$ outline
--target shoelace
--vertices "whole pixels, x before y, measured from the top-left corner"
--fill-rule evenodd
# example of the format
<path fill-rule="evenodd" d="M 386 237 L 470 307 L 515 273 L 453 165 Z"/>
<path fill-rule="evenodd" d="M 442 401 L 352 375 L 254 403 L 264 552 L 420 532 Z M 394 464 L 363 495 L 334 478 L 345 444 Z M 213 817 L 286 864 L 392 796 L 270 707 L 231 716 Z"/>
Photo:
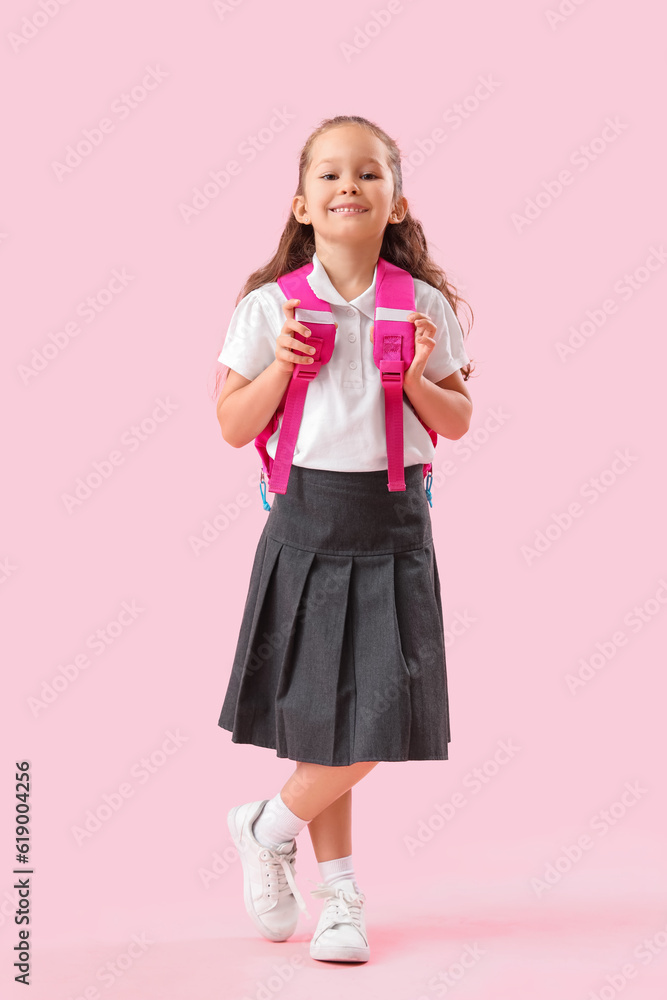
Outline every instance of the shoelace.
<path fill-rule="evenodd" d="M 362 892 L 356 893 L 325 883 L 315 883 L 318 887 L 310 892 L 312 896 L 325 898 L 329 897 L 323 916 L 324 926 L 320 928 L 320 933 L 336 924 L 343 923 L 348 923 L 354 926 L 363 936 L 361 925 L 361 907 L 366 898 Z"/>
<path fill-rule="evenodd" d="M 306 904 L 296 885 L 293 869 L 296 852 L 296 842 L 290 854 L 280 854 L 266 847 L 261 856 L 263 863 L 269 867 L 271 885 L 277 885 L 276 895 L 279 899 L 292 893 L 299 907 L 310 920 L 310 914 L 306 908 Z"/>

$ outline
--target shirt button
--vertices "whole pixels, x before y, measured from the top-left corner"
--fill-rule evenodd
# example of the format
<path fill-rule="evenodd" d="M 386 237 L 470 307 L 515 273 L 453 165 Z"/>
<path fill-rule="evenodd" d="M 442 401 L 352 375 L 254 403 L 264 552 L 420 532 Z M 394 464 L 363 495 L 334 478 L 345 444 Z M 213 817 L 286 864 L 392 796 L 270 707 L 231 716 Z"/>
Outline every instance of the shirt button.
<path fill-rule="evenodd" d="M 356 339 L 356 335 L 354 334 L 349 334 L 348 339 L 350 342 L 354 342 Z"/>
<path fill-rule="evenodd" d="M 349 367 L 352 369 L 356 369 L 357 365 L 356 366 L 356 362 L 353 361 L 349 363 Z"/>
<path fill-rule="evenodd" d="M 355 314 L 355 310 L 352 308 L 347 308 L 346 310 L 346 314 L 349 316 L 354 316 Z"/>

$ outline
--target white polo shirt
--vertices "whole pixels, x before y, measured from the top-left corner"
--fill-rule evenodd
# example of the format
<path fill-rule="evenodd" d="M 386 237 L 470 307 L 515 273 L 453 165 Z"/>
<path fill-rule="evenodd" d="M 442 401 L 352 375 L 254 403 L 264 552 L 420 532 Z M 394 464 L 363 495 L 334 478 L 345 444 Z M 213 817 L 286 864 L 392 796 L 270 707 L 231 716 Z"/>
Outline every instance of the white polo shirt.
<path fill-rule="evenodd" d="M 372 471 L 387 469 L 384 392 L 379 371 L 374 361 L 370 331 L 374 318 L 377 265 L 370 287 L 349 303 L 337 292 L 315 252 L 312 258 L 314 267 L 307 279 L 316 295 L 331 304 L 334 321 L 338 323 L 332 357 L 309 384 L 293 459 L 294 465 L 337 471 Z M 254 379 L 275 360 L 276 341 L 286 319 L 282 307 L 287 298 L 276 281 L 252 290 L 240 301 L 231 318 L 219 361 L 249 379 Z M 436 325 L 436 344 L 425 365 L 424 376 L 437 383 L 470 361 L 464 348 L 462 331 L 450 304 L 442 292 L 420 279 L 415 279 L 415 310 L 429 316 Z M 404 392 L 404 466 L 430 462 L 436 453 L 433 444 Z M 278 429 L 267 441 L 267 452 L 275 459 L 282 415 Z"/>

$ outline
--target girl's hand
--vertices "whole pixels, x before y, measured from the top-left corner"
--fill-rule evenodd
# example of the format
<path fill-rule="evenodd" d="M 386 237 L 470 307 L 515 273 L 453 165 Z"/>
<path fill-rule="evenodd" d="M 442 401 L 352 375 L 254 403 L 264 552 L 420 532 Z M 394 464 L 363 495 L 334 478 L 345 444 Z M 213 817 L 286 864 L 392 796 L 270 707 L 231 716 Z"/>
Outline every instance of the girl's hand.
<path fill-rule="evenodd" d="M 432 320 L 425 314 L 416 312 L 410 312 L 407 317 L 408 321 L 414 322 L 416 328 L 415 333 L 415 353 L 413 361 L 404 373 L 404 378 L 418 378 L 422 375 L 429 356 L 436 344 L 435 335 L 436 327 Z M 373 344 L 373 330 L 374 324 L 372 324 L 370 337 Z"/>
<path fill-rule="evenodd" d="M 315 348 L 297 339 L 291 334 L 295 331 L 309 338 L 311 332 L 307 327 L 295 320 L 294 312 L 300 301 L 299 299 L 290 299 L 283 304 L 283 309 L 286 319 L 276 342 L 276 362 L 279 370 L 289 374 L 293 371 L 295 363 L 306 364 L 312 364 L 312 358 L 303 356 L 315 353 Z M 295 349 L 303 352 L 303 354 L 296 354 Z"/>

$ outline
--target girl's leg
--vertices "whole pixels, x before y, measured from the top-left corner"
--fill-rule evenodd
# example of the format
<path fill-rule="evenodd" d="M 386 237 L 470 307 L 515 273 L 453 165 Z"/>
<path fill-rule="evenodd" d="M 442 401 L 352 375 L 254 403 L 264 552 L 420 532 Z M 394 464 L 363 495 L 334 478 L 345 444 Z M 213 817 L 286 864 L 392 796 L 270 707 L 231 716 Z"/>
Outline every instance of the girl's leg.
<path fill-rule="evenodd" d="M 348 766 L 330 766 L 301 762 L 297 762 L 297 768 L 281 790 L 280 794 L 286 806 L 297 816 L 311 824 L 314 819 L 375 767 L 377 761 L 355 763 Z M 344 805 L 339 811 L 331 814 L 345 818 Z"/>
<path fill-rule="evenodd" d="M 361 891 L 356 878 L 352 854 L 352 793 L 351 780 L 355 783 L 378 762 L 365 762 L 361 768 L 322 768 L 313 775 L 302 771 L 309 765 L 299 764 L 293 778 L 299 789 L 316 787 L 318 796 L 329 790 L 332 795 L 334 786 L 336 791 L 340 791 L 341 783 L 350 785 L 307 823 L 322 882 L 330 886 L 344 885 L 344 880 L 351 880 L 355 892 Z M 311 778 L 315 779 L 309 784 Z"/>
<path fill-rule="evenodd" d="M 285 785 L 269 802 L 253 826 L 253 832 L 257 840 L 264 846 L 275 845 L 293 838 L 307 825 L 311 825 L 311 836 L 318 861 L 320 848 L 330 857 L 330 852 L 337 844 L 350 841 L 351 798 L 345 796 L 352 786 L 374 767 L 377 761 L 370 761 L 339 767 L 297 762 L 297 768 Z M 312 828 L 312 822 L 324 809 L 327 814 Z M 340 804 L 336 801 L 342 797 Z"/>
<path fill-rule="evenodd" d="M 315 855 L 318 862 L 323 862 L 350 856 L 352 852 L 351 813 L 352 801 L 352 789 L 350 788 L 324 809 L 309 823 L 308 827 Z"/>

